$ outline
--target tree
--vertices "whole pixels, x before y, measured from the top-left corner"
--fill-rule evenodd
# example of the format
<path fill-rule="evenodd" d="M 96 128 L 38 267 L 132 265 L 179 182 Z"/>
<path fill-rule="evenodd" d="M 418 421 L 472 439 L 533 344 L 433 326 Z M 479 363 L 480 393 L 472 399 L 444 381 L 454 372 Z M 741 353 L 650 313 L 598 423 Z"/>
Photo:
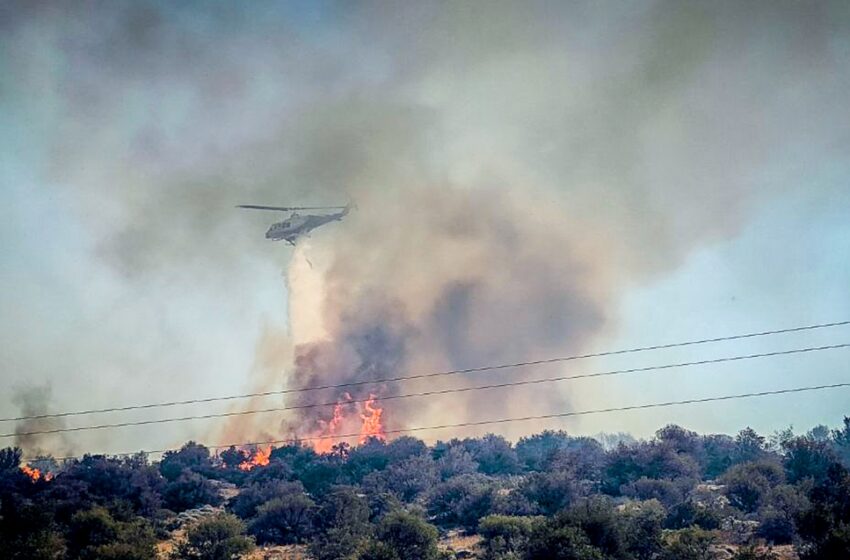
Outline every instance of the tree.
<path fill-rule="evenodd" d="M 236 469 L 244 462 L 248 460 L 250 456 L 248 452 L 244 450 L 238 449 L 234 446 L 232 446 L 220 453 L 219 456 L 223 464 L 230 469 Z"/>
<path fill-rule="evenodd" d="M 663 522 L 666 515 L 664 507 L 656 500 L 650 500 L 639 502 L 633 502 L 624 505 L 620 514 L 620 519 L 625 547 L 628 553 L 636 560 L 650 560 L 658 557 L 663 547 L 662 534 Z"/>
<path fill-rule="evenodd" d="M 669 510 L 668 515 L 664 523 L 665 528 L 670 529 L 683 529 L 695 526 L 705 530 L 710 530 L 719 529 L 721 522 L 721 512 L 709 504 L 704 504 L 696 503 L 692 500 L 689 500 L 677 505 Z"/>
<path fill-rule="evenodd" d="M 179 543 L 172 555 L 173 560 L 235 560 L 253 549 L 254 545 L 252 539 L 246 536 L 244 523 L 232 514 L 223 513 L 215 516 L 206 518 L 191 526 L 187 530 L 185 540 Z"/>
<path fill-rule="evenodd" d="M 751 461 L 755 461 L 762 458 L 766 453 L 765 438 L 749 427 L 747 427 L 739 432 L 735 438 L 735 446 L 733 459 L 733 463 L 738 463 Z"/>
<path fill-rule="evenodd" d="M 429 451 L 427 446 L 423 441 L 411 436 L 401 436 L 389 442 L 386 446 L 386 451 L 390 465 L 399 463 L 415 457 L 419 457 L 429 455 Z"/>
<path fill-rule="evenodd" d="M 169 451 L 165 453 L 159 465 L 160 471 L 165 478 L 169 480 L 175 480 L 182 475 L 185 470 L 189 470 L 193 472 L 205 475 L 211 475 L 214 471 L 208 448 L 191 440 L 183 446 L 179 451 Z"/>
<path fill-rule="evenodd" d="M 670 424 L 656 431 L 655 437 L 658 442 L 669 447 L 678 454 L 688 454 L 698 458 L 702 453 L 702 440 L 697 433 L 686 429 L 674 424 Z"/>
<path fill-rule="evenodd" d="M 715 555 L 712 549 L 717 537 L 712 533 L 701 529 L 691 528 L 678 531 L 670 536 L 670 540 L 662 555 L 662 560 L 715 560 Z"/>
<path fill-rule="evenodd" d="M 735 465 L 728 470 L 719 480 L 726 486 L 726 494 L 733 505 L 748 513 L 754 512 L 763 504 L 768 493 L 771 489 L 784 481 L 784 473 L 781 466 L 770 461 L 763 460 L 756 462 L 748 462 Z"/>
<path fill-rule="evenodd" d="M 23 451 L 17 447 L 7 447 L 9 448 L 0 449 L 0 472 L 13 469 L 18 469 L 22 459 Z"/>
<path fill-rule="evenodd" d="M 287 464 L 279 460 L 271 459 L 269 464 L 261 468 L 254 468 L 248 472 L 244 479 L 244 484 L 261 484 L 271 482 L 283 482 L 295 480 L 291 467 Z M 236 482 L 240 482 L 240 477 L 233 476 Z M 241 470 L 237 474 L 243 474 Z"/>
<path fill-rule="evenodd" d="M 294 443 L 280 447 L 274 448 L 271 453 L 270 458 L 272 462 L 278 461 L 288 465 L 299 479 L 300 474 L 303 469 L 321 457 L 310 447 L 301 443 Z"/>
<path fill-rule="evenodd" d="M 572 438 L 564 431 L 546 430 L 540 433 L 520 438 L 516 445 L 516 455 L 526 470 L 541 471 L 548 470 L 550 462 L 557 452 L 570 447 Z"/>
<path fill-rule="evenodd" d="M 258 483 L 253 483 L 242 489 L 228 504 L 228 509 L 241 518 L 246 520 L 255 516 L 259 507 L 272 500 L 292 494 L 303 495 L 305 491 L 303 485 L 299 482 L 287 482 L 275 480 Z"/>
<path fill-rule="evenodd" d="M 352 527 L 363 531 L 369 526 L 370 512 L 368 501 L 352 487 L 340 486 L 334 488 L 323 497 L 316 516 L 316 526 L 320 529 L 328 529 L 334 527 Z"/>
<path fill-rule="evenodd" d="M 780 560 L 779 556 L 770 549 L 769 548 L 765 549 L 759 548 L 754 545 L 751 545 L 739 548 L 731 558 L 731 560 Z"/>
<path fill-rule="evenodd" d="M 581 529 L 563 523 L 562 519 L 555 518 L 536 522 L 532 529 L 524 556 L 524 560 L 605 560 L 602 552 L 591 544 L 587 535 Z"/>
<path fill-rule="evenodd" d="M 672 507 L 680 503 L 684 500 L 684 492 L 674 481 L 668 480 L 659 480 L 643 477 L 627 485 L 623 486 L 622 491 L 623 495 L 642 500 L 649 500 L 653 499 L 657 500 L 666 507 Z"/>
<path fill-rule="evenodd" d="M 50 512 L 21 500 L 20 502 L 9 495 L 4 495 L 0 501 L 0 558 L 7 560 L 62 560 L 65 556 L 65 544 L 54 522 L 53 517 Z"/>
<path fill-rule="evenodd" d="M 304 469 L 303 473 L 299 479 L 311 495 L 320 496 L 329 490 L 332 486 L 345 482 L 346 479 L 342 476 L 341 469 L 341 465 L 338 461 L 322 456 L 319 460 L 313 463 Z"/>
<path fill-rule="evenodd" d="M 803 436 L 798 436 L 785 441 L 782 445 L 784 453 L 784 464 L 789 482 L 795 483 L 808 478 L 818 483 L 824 480 L 831 465 L 839 461 L 829 442 L 819 441 Z"/>
<path fill-rule="evenodd" d="M 186 470 L 177 478 L 166 485 L 163 492 L 163 496 L 166 507 L 174 511 L 178 512 L 208 504 L 217 505 L 221 503 L 222 499 L 212 482 L 203 476 L 192 471 Z"/>
<path fill-rule="evenodd" d="M 478 471 L 479 465 L 473 458 L 471 452 L 460 446 L 451 446 L 440 453 L 436 461 L 438 471 L 442 480 L 446 480 L 452 477 L 464 474 L 471 474 Z"/>
<path fill-rule="evenodd" d="M 596 496 L 584 499 L 556 517 L 561 523 L 578 528 L 588 537 L 590 544 L 601 551 L 605 557 L 620 558 L 626 556 L 626 544 L 625 529 L 614 508 L 611 499 L 606 496 Z"/>
<path fill-rule="evenodd" d="M 304 542 L 312 535 L 314 517 L 316 510 L 316 504 L 305 494 L 288 494 L 278 498 L 274 499 L 259 507 L 256 516 L 249 524 L 249 532 L 256 537 L 258 543 L 290 544 Z"/>
<path fill-rule="evenodd" d="M 580 486 L 571 473 L 562 471 L 536 472 L 529 475 L 521 484 L 517 491 L 538 508 L 536 512 L 548 515 L 552 515 L 568 506 L 581 496 Z"/>
<path fill-rule="evenodd" d="M 374 537 L 369 543 L 361 556 L 361 560 L 436 560 L 439 556 L 437 545 L 438 532 L 436 528 L 417 516 L 406 512 L 399 511 L 387 515 L 379 523 Z"/>
<path fill-rule="evenodd" d="M 318 560 L 344 560 L 354 558 L 362 551 L 371 532 L 370 509 L 367 500 L 350 487 L 336 487 L 324 496 L 315 519 L 316 533 L 310 544 L 310 554 Z"/>
<path fill-rule="evenodd" d="M 142 518 L 123 520 L 115 519 L 108 510 L 102 507 L 96 507 L 89 510 L 76 513 L 71 519 L 68 528 L 68 558 L 84 560 L 154 560 L 156 556 L 156 539 L 152 528 L 147 521 Z"/>
<path fill-rule="evenodd" d="M 557 471 L 570 471 L 577 480 L 599 481 L 605 466 L 606 454 L 604 449 L 600 443 L 594 439 L 585 437 L 571 438 L 568 445 L 564 448 L 556 450 L 550 458 L 549 471 Z"/>
<path fill-rule="evenodd" d="M 403 509 L 403 505 L 397 497 L 392 494 L 383 492 L 375 494 L 367 494 L 367 500 L 369 505 L 370 515 L 370 522 L 375 523 L 389 513 Z"/>
<path fill-rule="evenodd" d="M 845 416 L 843 419 L 843 424 L 841 428 L 832 431 L 831 436 L 833 450 L 846 468 L 850 468 L 850 416 Z"/>
<path fill-rule="evenodd" d="M 505 560 L 519 558 L 520 553 L 525 550 L 533 526 L 534 518 L 521 516 L 488 515 L 480 520 L 478 531 L 482 538 L 481 545 L 484 560 Z"/>
<path fill-rule="evenodd" d="M 797 527 L 802 543 L 799 549 L 800 560 L 821 560 L 843 558 L 850 558 L 850 473 L 839 464 L 833 464 L 828 470 L 824 480 L 812 489 L 809 498 L 812 505 L 797 517 Z"/>
<path fill-rule="evenodd" d="M 385 470 L 390 462 L 390 455 L 387 449 L 387 442 L 376 438 L 370 438 L 369 440 L 352 450 L 348 456 L 343 469 L 352 482 L 359 483 L 367 475 L 373 472 Z"/>
<path fill-rule="evenodd" d="M 719 476 L 729 468 L 733 463 L 733 459 L 736 458 L 736 443 L 735 439 L 727 435 L 721 434 L 710 434 L 702 437 L 702 449 L 703 451 L 701 465 L 704 477 L 708 479 L 713 479 Z"/>
<path fill-rule="evenodd" d="M 411 502 L 424 492 L 435 485 L 439 480 L 435 462 L 429 455 L 418 455 L 389 465 L 385 470 L 372 472 L 365 476 L 363 480 L 363 487 L 372 493 L 389 492 L 395 495 L 404 502 Z"/>
<path fill-rule="evenodd" d="M 50 496 L 51 502 L 57 505 L 57 518 L 62 521 L 67 521 L 73 513 L 96 505 L 107 506 L 118 500 L 130 503 L 137 514 L 149 517 L 154 517 L 163 504 L 160 496 L 164 481 L 155 468 L 148 463 L 145 455 L 138 454 L 127 458 L 109 457 L 101 455 L 86 455 L 81 459 L 64 464 L 62 474 L 49 484 L 46 490 Z"/>
<path fill-rule="evenodd" d="M 810 502 L 801 488 L 793 485 L 783 484 L 772 488 L 764 500 L 764 504 L 758 511 L 759 526 L 756 531 L 756 536 L 774 544 L 790 544 L 797 538 L 795 519 L 810 506 Z"/>
<path fill-rule="evenodd" d="M 504 437 L 493 434 L 487 434 L 482 438 L 465 440 L 465 444 L 471 452 L 473 458 L 479 465 L 479 471 L 485 474 L 494 475 L 514 474 L 522 470 L 516 452 Z"/>
<path fill-rule="evenodd" d="M 615 496 L 620 494 L 624 486 L 641 478 L 658 479 L 698 479 L 700 468 L 695 458 L 687 453 L 677 451 L 676 446 L 663 441 L 642 442 L 629 446 L 621 445 L 608 453 L 602 481 L 602 488 L 604 492 Z"/>
<path fill-rule="evenodd" d="M 481 475 L 461 475 L 448 480 L 435 486 L 428 495 L 426 502 L 429 514 L 433 515 L 438 524 L 450 526 L 460 526 L 470 529 L 475 529 L 480 518 L 492 512 L 496 490 L 495 485 L 488 477 Z"/>

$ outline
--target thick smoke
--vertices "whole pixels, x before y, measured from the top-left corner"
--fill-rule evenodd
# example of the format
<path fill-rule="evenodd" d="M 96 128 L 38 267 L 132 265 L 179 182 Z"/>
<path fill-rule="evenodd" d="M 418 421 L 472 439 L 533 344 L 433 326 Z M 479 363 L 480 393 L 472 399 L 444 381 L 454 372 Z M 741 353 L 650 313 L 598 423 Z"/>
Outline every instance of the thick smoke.
<path fill-rule="evenodd" d="M 560 209 L 547 210 L 545 204 L 528 197 L 445 185 L 438 188 L 423 187 L 367 199 L 346 225 L 326 235 L 330 241 L 308 247 L 314 267 L 312 276 L 293 282 L 290 295 L 297 299 L 313 288 L 323 294 L 319 306 L 309 309 L 295 307 L 291 316 L 293 327 L 320 311 L 324 330 L 311 340 L 295 340 L 295 366 L 289 383 L 297 387 L 359 382 L 523 360 L 579 350 L 605 325 L 607 286 L 606 271 L 578 246 L 582 237 L 567 234 Z M 464 393 L 433 399 L 387 400 L 385 415 L 390 429 L 443 420 L 452 421 L 564 407 L 564 397 L 550 391 L 529 391 L 508 399 L 504 392 Z M 434 380 L 346 389 L 358 401 L 372 394 L 395 394 L 434 389 Z M 320 399 L 315 393 L 300 394 L 297 403 L 334 401 L 344 390 L 325 391 Z M 506 374 L 476 375 L 476 382 L 526 378 L 527 372 L 512 371 Z M 470 385 L 469 378 L 438 380 L 443 387 Z M 313 408 L 314 415 L 301 415 L 309 421 L 311 417 L 326 421 L 330 410 Z"/>
<path fill-rule="evenodd" d="M 35 386 L 15 391 L 12 400 L 17 407 L 22 417 L 35 417 L 17 422 L 14 430 L 16 434 L 14 444 L 24 450 L 29 458 L 45 455 L 56 454 L 69 454 L 73 452 L 71 444 L 65 434 L 37 434 L 27 435 L 33 432 L 49 431 L 64 428 L 66 423 L 60 418 L 37 418 L 55 411 L 51 407 L 51 389 L 47 386 Z"/>
<path fill-rule="evenodd" d="M 846 145 L 850 118 L 845 98 L 850 82 L 846 52 L 849 12 L 846 3 L 757 2 L 746 4 L 660 1 L 628 6 L 587 2 L 349 3 L 314 9 L 288 3 L 266 11 L 249 3 L 196 10 L 167 3 L 102 4 L 96 11 L 64 3 L 6 3 L 0 37 L 5 59 L 3 111 L 32 117 L 21 126 L 42 149 L 32 166 L 37 184 L 58 192 L 86 233 L 85 256 L 105 269 L 120 305 L 92 303 L 91 329 L 80 329 L 76 367 L 96 364 L 106 378 L 138 382 L 169 395 L 175 386 L 196 397 L 207 379 L 226 377 L 263 389 L 342 383 L 573 353 L 587 347 L 617 326 L 619 296 L 624 290 L 673 270 L 695 249 L 735 234 L 764 199 L 777 194 L 774 177 L 802 177 Z M 437 400 L 414 399 L 387 402 L 388 427 L 567 409 L 572 404 L 566 389 L 464 394 Z M 340 204 L 353 199 L 359 207 L 342 222 L 325 226 L 293 252 L 263 243 L 262 233 L 274 216 L 236 212 L 233 204 Z M 329 415 L 325 409 L 277 418 L 246 417 L 217 434 L 223 440 L 310 433 Z M 256 356 L 218 367 L 228 347 L 245 347 L 256 333 Z M 286 270 L 288 310 L 267 305 L 270 287 L 280 288 L 279 270 Z M 286 404 L 336 400 L 344 395 L 331 390 L 275 401 Z M 118 318 L 104 328 L 110 340 L 106 354 L 90 339 L 114 308 Z M 383 395 L 432 388 L 428 382 L 372 388 Z M 488 375 L 487 379 L 522 378 L 540 370 Z M 232 364 L 253 361 L 249 378 Z M 369 396 L 366 388 L 352 392 L 355 400 Z"/>

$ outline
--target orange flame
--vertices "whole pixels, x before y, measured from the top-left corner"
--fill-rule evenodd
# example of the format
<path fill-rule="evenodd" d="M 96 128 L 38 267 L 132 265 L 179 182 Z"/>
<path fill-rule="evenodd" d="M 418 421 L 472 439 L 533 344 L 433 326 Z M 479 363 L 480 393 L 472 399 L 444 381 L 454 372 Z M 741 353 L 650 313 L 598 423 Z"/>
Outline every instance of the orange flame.
<path fill-rule="evenodd" d="M 27 476 L 30 478 L 33 483 L 34 483 L 43 478 L 45 481 L 49 481 L 53 479 L 54 473 L 48 472 L 42 475 L 41 471 L 37 468 L 30 467 L 30 466 L 25 464 L 20 466 L 20 470 Z"/>
<path fill-rule="evenodd" d="M 254 454 L 253 457 L 245 461 L 238 465 L 238 468 L 243 471 L 249 471 L 258 466 L 266 466 L 269 464 L 272 447 L 268 446 L 265 450 L 261 448 L 257 449 Z"/>
<path fill-rule="evenodd" d="M 326 454 L 334 451 L 334 445 L 338 443 L 338 437 L 345 426 L 352 427 L 350 422 L 356 419 L 353 408 L 346 409 L 346 405 L 352 405 L 352 396 L 345 392 L 342 397 L 333 408 L 333 416 L 327 421 L 319 420 L 320 427 L 312 441 L 313 448 L 317 453 Z M 362 410 L 359 415 L 361 423 L 359 437 L 359 443 L 364 443 L 370 438 L 387 439 L 382 423 L 383 409 L 376 405 L 377 401 L 376 395 L 370 394 L 369 399 L 363 403 Z"/>
<path fill-rule="evenodd" d="M 360 415 L 363 422 L 362 424 L 359 443 L 363 444 L 370 438 L 377 438 L 382 440 L 386 440 L 386 436 L 381 422 L 381 418 L 384 410 L 376 405 L 376 396 L 371 393 L 369 399 L 363 404 L 364 411 Z"/>
<path fill-rule="evenodd" d="M 334 407 L 332 418 L 327 422 L 322 422 L 324 428 L 319 432 L 318 437 L 323 439 L 315 439 L 313 442 L 314 449 L 317 453 L 324 454 L 331 452 L 334 444 L 334 440 L 331 436 L 335 435 L 339 430 L 343 420 L 343 411 L 344 401 L 339 401 Z M 350 395 L 346 393 L 344 396 L 345 399 L 350 400 Z"/>

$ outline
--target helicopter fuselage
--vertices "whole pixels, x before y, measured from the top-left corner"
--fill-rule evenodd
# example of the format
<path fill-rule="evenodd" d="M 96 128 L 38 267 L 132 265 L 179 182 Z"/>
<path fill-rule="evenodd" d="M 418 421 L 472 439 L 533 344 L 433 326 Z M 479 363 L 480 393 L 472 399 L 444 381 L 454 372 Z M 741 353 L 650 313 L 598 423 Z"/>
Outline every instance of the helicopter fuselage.
<path fill-rule="evenodd" d="M 271 225 L 265 235 L 266 239 L 277 241 L 285 241 L 294 245 L 298 238 L 302 236 L 307 235 L 316 228 L 333 221 L 340 221 L 348 212 L 348 208 L 337 213 L 322 215 L 301 215 L 294 213 L 284 220 Z"/>

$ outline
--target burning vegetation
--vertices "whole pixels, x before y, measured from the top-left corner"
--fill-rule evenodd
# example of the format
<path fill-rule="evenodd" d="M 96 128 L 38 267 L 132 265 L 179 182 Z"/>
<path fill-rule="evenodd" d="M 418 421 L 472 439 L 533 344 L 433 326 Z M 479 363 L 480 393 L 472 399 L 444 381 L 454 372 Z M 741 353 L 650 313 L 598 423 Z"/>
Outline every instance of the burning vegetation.
<path fill-rule="evenodd" d="M 381 421 L 383 409 L 377 406 L 375 395 L 370 394 L 369 398 L 363 405 L 364 412 L 361 412 L 360 417 L 362 420 L 362 424 L 359 443 L 364 444 L 371 438 L 376 438 L 382 440 L 386 439 Z"/>
<path fill-rule="evenodd" d="M 272 448 L 269 444 L 265 449 L 261 448 L 256 449 L 251 457 L 247 459 L 238 465 L 238 469 L 245 472 L 250 471 L 256 467 L 268 466 L 272 449 Z"/>
<path fill-rule="evenodd" d="M 207 550 L 215 548 L 216 539 L 249 545 L 305 545 L 315 560 L 339 560 L 339 551 L 365 550 L 351 559 L 375 558 L 437 560 L 437 526 L 447 535 L 462 531 L 481 537 L 475 546 L 447 558 L 539 560 L 552 558 L 685 560 L 776 560 L 765 551 L 765 543 L 780 546 L 806 560 L 846 558 L 850 547 L 846 526 L 850 487 L 850 417 L 839 429 L 819 427 L 805 435 L 784 434 L 776 446 L 748 427 L 735 435 L 699 434 L 671 424 L 659 430 L 651 441 L 624 440 L 608 449 L 595 439 L 548 431 L 511 442 L 496 434 L 447 440 L 430 445 L 404 435 L 388 441 L 371 436 L 357 446 L 338 445 L 329 453 L 317 453 L 307 442 L 239 449 L 234 446 L 215 456 L 205 446 L 192 442 L 152 463 L 143 454 L 127 457 L 88 456 L 62 461 L 61 476 L 44 485 L 47 458 L 22 464 L 20 448 L 0 449 L 0 558 L 50 558 L 58 560 L 105 558 L 102 550 L 119 550 L 121 558 L 156 560 L 156 527 L 176 526 L 188 543 L 173 560 L 200 558 L 188 545 Z M 381 409 L 372 397 L 359 406 L 353 400 L 339 404 L 339 417 L 375 427 L 381 423 Z M 428 554 L 411 555 L 413 545 Z"/>
<path fill-rule="evenodd" d="M 48 472 L 42 473 L 40 469 L 31 466 L 26 464 L 20 466 L 20 471 L 30 478 L 33 483 L 40 481 L 38 480 L 51 481 L 54 476 L 52 472 Z"/>
<path fill-rule="evenodd" d="M 328 420 L 318 419 L 319 430 L 308 440 L 317 453 L 330 453 L 336 444 L 357 434 L 359 444 L 366 443 L 371 437 L 380 440 L 386 440 L 385 430 L 382 422 L 383 408 L 378 405 L 378 399 L 376 395 L 370 393 L 367 400 L 360 402 L 354 401 L 349 393 L 344 393 L 340 399 L 333 408 L 331 416 Z"/>

